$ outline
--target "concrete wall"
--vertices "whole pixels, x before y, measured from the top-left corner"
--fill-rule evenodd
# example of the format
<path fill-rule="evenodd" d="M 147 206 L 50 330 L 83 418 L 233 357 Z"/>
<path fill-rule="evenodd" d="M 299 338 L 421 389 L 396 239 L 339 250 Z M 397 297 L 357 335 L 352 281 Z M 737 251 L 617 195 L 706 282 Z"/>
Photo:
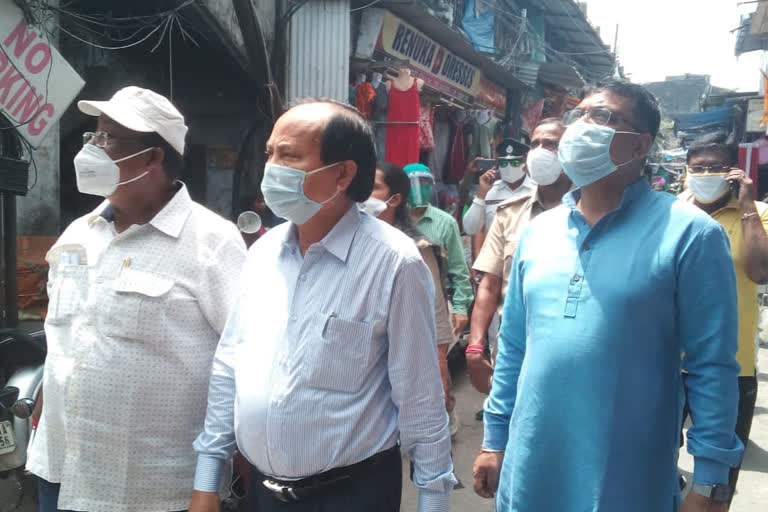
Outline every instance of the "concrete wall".
<path fill-rule="evenodd" d="M 703 101 L 709 93 L 711 86 L 707 75 L 691 75 L 681 77 L 670 77 L 663 81 L 644 84 L 647 89 L 657 97 L 661 105 L 663 119 L 672 119 L 681 114 L 700 112 Z"/>
<path fill-rule="evenodd" d="M 221 35 L 229 38 L 232 44 L 239 54 L 241 58 L 246 59 L 246 53 L 243 38 L 236 15 L 232 0 L 202 0 L 201 2 L 210 14 L 221 30 Z M 276 3 L 282 0 L 250 0 L 256 13 L 263 34 L 269 49 L 274 40 L 275 22 L 278 8 Z"/>

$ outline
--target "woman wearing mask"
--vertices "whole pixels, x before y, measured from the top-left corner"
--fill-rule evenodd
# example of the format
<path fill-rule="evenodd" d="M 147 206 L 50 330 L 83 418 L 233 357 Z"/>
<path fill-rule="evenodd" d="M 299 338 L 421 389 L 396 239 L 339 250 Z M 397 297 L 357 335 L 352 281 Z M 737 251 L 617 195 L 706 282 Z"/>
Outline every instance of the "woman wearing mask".
<path fill-rule="evenodd" d="M 451 392 L 451 385 L 447 362 L 447 351 L 453 339 L 453 329 L 442 284 L 441 267 L 443 258 L 440 246 L 430 241 L 413 227 L 406 199 L 410 191 L 410 180 L 404 171 L 396 165 L 388 162 L 378 162 L 376 171 L 374 189 L 369 199 L 360 205 L 361 209 L 409 235 L 419 247 L 421 255 L 432 274 L 435 286 L 435 311 L 438 351 L 438 358 L 445 396 L 446 408 L 450 417 L 451 435 L 456 434 L 457 424 L 454 415 L 455 398 Z"/>

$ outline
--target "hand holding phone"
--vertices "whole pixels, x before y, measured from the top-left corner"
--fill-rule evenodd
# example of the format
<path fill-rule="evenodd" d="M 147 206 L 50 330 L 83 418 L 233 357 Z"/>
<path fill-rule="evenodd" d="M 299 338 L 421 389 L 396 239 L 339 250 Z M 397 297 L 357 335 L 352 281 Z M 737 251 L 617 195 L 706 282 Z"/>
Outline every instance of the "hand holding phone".
<path fill-rule="evenodd" d="M 479 158 L 475 160 L 475 165 L 477 169 L 481 172 L 485 172 L 491 169 L 496 166 L 496 159 L 491 159 Z"/>
<path fill-rule="evenodd" d="M 729 182 L 733 197 L 738 199 L 740 191 L 740 183 L 739 181 L 735 179 L 730 179 Z"/>

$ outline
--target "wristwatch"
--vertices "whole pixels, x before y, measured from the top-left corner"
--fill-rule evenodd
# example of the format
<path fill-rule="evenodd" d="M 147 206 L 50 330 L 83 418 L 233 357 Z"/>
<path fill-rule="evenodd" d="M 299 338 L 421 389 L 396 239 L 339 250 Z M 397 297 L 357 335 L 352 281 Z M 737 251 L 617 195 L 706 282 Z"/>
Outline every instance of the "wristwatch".
<path fill-rule="evenodd" d="M 692 492 L 708 497 L 713 504 L 727 504 L 730 499 L 731 490 L 729 486 L 721 484 L 716 485 L 700 484 L 693 483 Z"/>

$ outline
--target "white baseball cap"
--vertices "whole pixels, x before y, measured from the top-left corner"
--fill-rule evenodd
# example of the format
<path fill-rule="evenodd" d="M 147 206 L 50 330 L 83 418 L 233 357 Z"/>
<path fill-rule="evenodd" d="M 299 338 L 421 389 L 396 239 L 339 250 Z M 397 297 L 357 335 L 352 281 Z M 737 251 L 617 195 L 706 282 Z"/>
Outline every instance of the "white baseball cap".
<path fill-rule="evenodd" d="M 184 117 L 168 99 L 150 90 L 134 86 L 130 86 L 117 91 L 109 101 L 96 101 L 82 100 L 78 102 L 78 108 L 87 115 L 96 116 L 104 114 L 119 124 L 131 130 L 145 133 L 156 132 L 167 142 L 182 155 L 184 154 L 185 138 L 188 128 L 185 124 Z"/>

